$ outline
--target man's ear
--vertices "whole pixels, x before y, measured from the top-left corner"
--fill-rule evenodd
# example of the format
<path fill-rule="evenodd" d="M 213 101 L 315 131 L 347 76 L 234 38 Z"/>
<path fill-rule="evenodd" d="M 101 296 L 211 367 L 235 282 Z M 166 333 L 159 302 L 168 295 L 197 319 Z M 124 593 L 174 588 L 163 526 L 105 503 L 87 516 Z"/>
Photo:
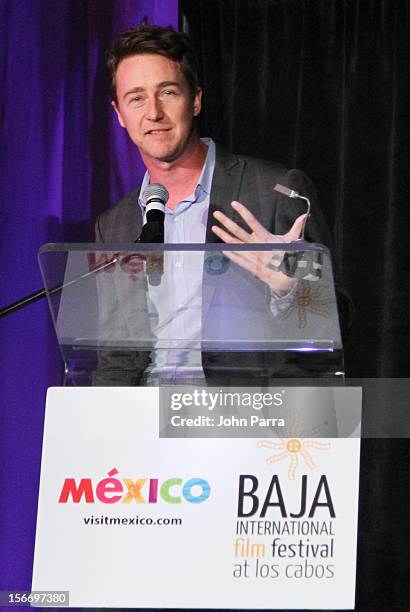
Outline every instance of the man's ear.
<path fill-rule="evenodd" d="M 113 100 L 111 103 L 111 104 L 115 111 L 120 125 L 121 127 L 125 128 L 125 125 L 120 112 L 118 108 L 117 103 Z"/>
<path fill-rule="evenodd" d="M 201 110 L 202 106 L 202 89 L 198 87 L 194 96 L 193 105 L 193 113 L 194 117 L 198 116 Z"/>

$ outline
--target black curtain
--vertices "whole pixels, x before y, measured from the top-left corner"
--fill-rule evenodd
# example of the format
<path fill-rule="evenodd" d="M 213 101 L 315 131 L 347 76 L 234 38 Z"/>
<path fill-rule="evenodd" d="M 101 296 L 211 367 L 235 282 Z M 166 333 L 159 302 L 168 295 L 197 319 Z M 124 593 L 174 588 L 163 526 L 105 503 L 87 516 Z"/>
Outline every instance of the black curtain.
<path fill-rule="evenodd" d="M 205 102 L 200 127 L 202 135 L 209 135 L 232 151 L 274 160 L 305 171 L 317 186 L 322 209 L 334 234 L 334 257 L 356 308 L 355 322 L 345 345 L 346 369 L 349 377 L 409 377 L 410 363 L 410 201 L 409 137 L 410 79 L 410 1 L 400 0 L 180 0 L 181 25 L 190 32 L 199 60 Z M 408 539 L 408 515 L 406 500 L 410 456 L 408 440 L 363 440 L 361 474 L 357 611 L 383 611 L 409 610 Z"/>
<path fill-rule="evenodd" d="M 320 201 L 335 240 L 334 257 L 356 306 L 354 326 L 345 347 L 348 376 L 407 377 L 410 369 L 408 354 L 410 333 L 410 240 L 409 120 L 410 96 L 410 2 L 402 0 L 184 0 L 180 3 L 199 58 L 205 96 L 201 124 L 202 135 L 209 135 L 232 151 L 274 160 L 305 171 L 313 180 L 318 190 Z"/>

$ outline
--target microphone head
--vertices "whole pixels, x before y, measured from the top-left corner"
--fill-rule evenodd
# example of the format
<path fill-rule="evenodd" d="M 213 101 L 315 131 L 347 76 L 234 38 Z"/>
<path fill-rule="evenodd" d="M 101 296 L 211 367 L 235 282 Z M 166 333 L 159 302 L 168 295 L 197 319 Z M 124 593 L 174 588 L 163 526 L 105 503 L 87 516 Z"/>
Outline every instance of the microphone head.
<path fill-rule="evenodd" d="M 283 194 L 291 198 L 295 198 L 299 197 L 299 195 L 296 191 L 289 188 L 278 183 L 274 186 L 274 190 Z"/>
<path fill-rule="evenodd" d="M 165 206 L 169 198 L 169 194 L 166 188 L 162 185 L 158 183 L 148 184 L 142 195 L 142 200 L 143 204 L 146 208 L 147 212 L 154 209 L 158 210 L 165 211 Z"/>

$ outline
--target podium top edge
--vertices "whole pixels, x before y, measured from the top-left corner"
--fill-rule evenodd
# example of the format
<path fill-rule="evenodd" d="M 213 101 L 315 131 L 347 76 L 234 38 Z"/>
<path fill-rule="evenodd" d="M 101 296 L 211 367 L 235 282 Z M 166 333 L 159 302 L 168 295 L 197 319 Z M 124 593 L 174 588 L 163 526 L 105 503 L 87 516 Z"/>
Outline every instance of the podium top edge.
<path fill-rule="evenodd" d="M 330 255 L 329 249 L 324 245 L 317 243 L 312 243 L 301 240 L 298 240 L 291 243 L 272 243 L 236 244 L 214 243 L 145 243 L 46 243 L 39 248 L 38 255 L 50 252 L 123 252 L 148 252 L 152 251 L 156 252 L 161 251 L 200 251 L 211 252 L 234 251 L 249 251 L 276 250 L 292 252 L 307 251 L 321 252 L 326 255 Z"/>

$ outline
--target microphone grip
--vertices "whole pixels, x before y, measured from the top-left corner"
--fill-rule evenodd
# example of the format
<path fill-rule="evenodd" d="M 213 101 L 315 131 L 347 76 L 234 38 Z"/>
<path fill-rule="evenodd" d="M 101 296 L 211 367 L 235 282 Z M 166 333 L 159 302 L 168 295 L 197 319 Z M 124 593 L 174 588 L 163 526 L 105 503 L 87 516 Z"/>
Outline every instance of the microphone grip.
<path fill-rule="evenodd" d="M 148 281 L 150 286 L 159 286 L 161 282 L 164 270 L 164 255 L 162 251 L 158 253 L 148 254 L 146 257 L 146 270 Z"/>
<path fill-rule="evenodd" d="M 147 220 L 147 223 L 151 223 L 153 222 L 160 223 L 164 224 L 164 212 L 157 209 L 150 209 L 152 210 L 147 210 L 146 216 Z"/>
<path fill-rule="evenodd" d="M 153 210 L 147 213 L 147 223 L 143 226 L 141 234 L 136 242 L 142 244 L 147 243 L 164 244 L 164 214 L 157 210 Z M 150 286 L 158 286 L 160 285 L 164 269 L 164 258 L 162 250 L 160 253 L 146 253 L 145 256 L 146 266 L 145 270 L 148 278 L 148 282 Z M 148 219 L 148 215 L 156 217 L 156 220 L 152 220 L 152 217 Z"/>
<path fill-rule="evenodd" d="M 136 242 L 141 243 L 164 243 L 164 226 L 163 222 L 159 221 L 154 221 L 152 222 L 148 222 L 143 226 L 140 237 L 138 238 Z"/>

